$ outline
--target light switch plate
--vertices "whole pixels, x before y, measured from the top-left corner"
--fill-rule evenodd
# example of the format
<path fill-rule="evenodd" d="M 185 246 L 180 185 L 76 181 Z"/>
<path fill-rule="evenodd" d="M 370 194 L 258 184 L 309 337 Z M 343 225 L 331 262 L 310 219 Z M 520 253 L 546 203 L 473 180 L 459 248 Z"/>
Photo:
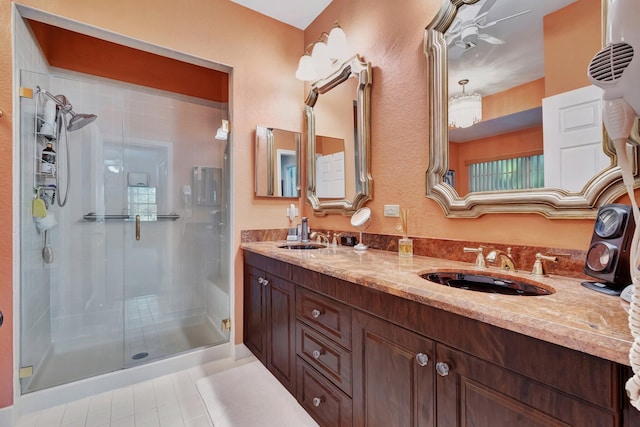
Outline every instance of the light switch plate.
<path fill-rule="evenodd" d="M 384 216 L 387 217 L 399 217 L 400 215 L 399 209 L 400 209 L 399 205 L 384 205 Z"/>

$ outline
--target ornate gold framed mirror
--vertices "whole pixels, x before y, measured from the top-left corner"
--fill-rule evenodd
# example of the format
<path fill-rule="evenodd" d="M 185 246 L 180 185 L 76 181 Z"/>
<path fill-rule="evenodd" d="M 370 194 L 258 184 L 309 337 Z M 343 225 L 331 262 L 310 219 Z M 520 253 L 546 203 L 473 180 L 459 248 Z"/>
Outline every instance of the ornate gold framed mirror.
<path fill-rule="evenodd" d="M 606 0 L 599 1 L 600 10 L 585 9 L 595 3 L 582 0 L 443 0 L 441 9 L 425 31 L 424 48 L 429 67 L 430 143 L 429 165 L 426 174 L 426 195 L 441 206 L 448 218 L 473 218 L 488 213 L 537 213 L 549 218 L 594 218 L 600 205 L 610 203 L 625 193 L 615 155 L 602 128 L 599 98 L 590 100 L 587 108 L 559 108 L 555 110 L 555 121 L 551 126 L 547 122 L 549 100 L 575 92 L 556 90 L 545 65 L 543 74 L 508 88 L 481 86 L 479 81 L 495 76 L 497 81 L 509 81 L 515 79 L 505 74 L 506 70 L 517 69 L 520 78 L 526 73 L 517 63 L 532 55 L 521 48 L 505 58 L 505 66 L 497 66 L 499 60 L 490 55 L 514 51 L 511 46 L 523 41 L 533 46 L 534 29 L 525 30 L 535 16 L 540 23 L 545 21 L 545 30 L 576 27 L 576 13 L 571 20 L 546 21 L 566 7 L 577 8 L 597 21 L 604 34 L 606 11 Z M 475 157 L 481 160 L 453 159 L 463 150 L 471 151 L 464 145 L 524 130 L 513 128 L 495 134 L 479 132 L 488 125 L 498 126 L 500 121 L 516 121 L 522 119 L 518 114 L 482 121 L 467 128 L 449 127 L 449 102 L 454 90 L 459 91 L 457 80 L 470 80 L 466 86 L 467 92 L 479 91 L 482 95 L 484 115 L 491 96 L 497 93 L 517 93 L 529 85 L 537 85 L 541 103 L 525 111 L 531 116 L 539 116 L 540 121 L 526 126 L 533 126 L 540 139 L 546 139 L 551 143 L 538 141 L 534 150 L 520 150 L 533 157 L 543 154 L 544 179 L 541 184 L 504 189 L 480 186 L 476 191 L 466 167 L 481 164 L 479 176 L 489 182 L 503 181 L 494 175 L 488 176 L 504 160 L 502 155 L 512 147 L 476 150 Z M 595 128 L 595 137 L 589 149 L 571 147 L 554 157 L 550 148 L 560 138 L 564 144 L 564 135 L 547 137 L 548 129 L 588 126 Z M 586 162 L 592 171 L 581 182 L 565 185 L 546 174 L 553 173 L 571 178 L 584 172 L 579 168 L 587 168 Z M 599 35 L 592 54 L 596 54 L 606 38 Z M 578 170 L 570 170 L 567 165 L 572 162 L 580 164 Z M 482 62 L 493 65 L 494 69 L 478 68 Z M 501 166 L 510 170 L 524 167 L 519 163 L 515 166 Z M 586 78 L 586 65 L 580 75 L 577 79 Z M 544 3 L 548 9 L 541 12 L 537 8 Z M 593 21 L 587 25 L 593 30 Z M 554 39 L 547 44 L 559 43 Z M 497 174 L 505 174 L 503 168 Z"/>
<path fill-rule="evenodd" d="M 352 214 L 372 198 L 373 182 L 370 169 L 370 92 L 372 82 L 371 65 L 356 55 L 328 77 L 312 84 L 305 102 L 305 110 L 307 141 L 306 168 L 307 174 L 307 199 L 316 215 L 324 215 L 332 213 Z"/>

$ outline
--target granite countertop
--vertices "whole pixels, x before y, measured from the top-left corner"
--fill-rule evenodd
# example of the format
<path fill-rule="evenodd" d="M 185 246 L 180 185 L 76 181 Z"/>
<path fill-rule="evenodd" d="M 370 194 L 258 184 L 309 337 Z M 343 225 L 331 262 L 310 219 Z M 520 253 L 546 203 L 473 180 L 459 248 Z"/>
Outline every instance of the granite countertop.
<path fill-rule="evenodd" d="M 417 256 L 402 258 L 393 252 L 370 249 L 364 252 L 356 252 L 351 247 L 329 246 L 325 249 L 303 250 L 282 249 L 277 247 L 286 243 L 282 241 L 245 242 L 241 245 L 243 249 L 286 262 L 311 270 L 477 320 L 512 331 L 626 365 L 630 365 L 628 355 L 633 339 L 629 329 L 627 312 L 629 304 L 618 297 L 605 295 L 585 288 L 580 283 L 580 279 L 558 276 L 536 277 L 525 271 L 505 272 L 495 267 L 475 269 L 472 264 L 435 258 Z M 515 296 L 476 292 L 449 287 L 433 283 L 419 277 L 419 273 L 449 270 L 475 272 L 482 271 L 505 277 L 511 277 L 540 284 L 555 289 L 555 293 L 543 296 Z"/>

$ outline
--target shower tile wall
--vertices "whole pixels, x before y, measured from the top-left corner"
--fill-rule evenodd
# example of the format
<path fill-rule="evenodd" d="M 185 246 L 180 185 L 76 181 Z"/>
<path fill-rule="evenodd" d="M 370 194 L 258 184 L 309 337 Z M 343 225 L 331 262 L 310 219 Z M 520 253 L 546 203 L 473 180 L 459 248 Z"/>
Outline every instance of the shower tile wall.
<path fill-rule="evenodd" d="M 84 361 L 76 363 L 69 359 L 51 366 L 77 371 L 70 374 L 55 373 L 62 379 L 78 379 L 91 370 L 79 364 L 92 363 L 100 365 L 94 374 L 130 366 L 132 355 L 143 352 L 171 352 L 171 343 L 179 352 L 194 346 L 229 340 L 221 330 L 221 320 L 229 317 L 229 272 L 220 270 L 225 232 L 218 226 L 220 206 L 197 206 L 184 198 L 182 187 L 192 184 L 193 166 L 224 168 L 225 143 L 212 139 L 222 118 L 226 118 L 227 104 L 214 105 L 135 86 L 56 69 L 49 69 L 27 27 L 21 19 L 16 19 L 16 62 L 34 82 L 28 83 L 67 97 L 75 112 L 98 114 L 98 119 L 89 126 L 69 134 L 70 160 L 70 194 L 66 207 L 51 207 L 48 211 L 56 216 L 57 224 L 48 234 L 54 253 L 54 262 L 46 265 L 42 259 L 42 235 L 37 232 L 31 216 L 31 198 L 25 197 L 33 188 L 34 162 L 21 161 L 21 215 L 20 354 L 21 366 L 33 365 L 36 373 L 41 363 L 55 353 L 77 352 Z M 82 216 L 89 213 L 121 214 L 127 211 L 127 172 L 150 173 L 149 186 L 157 188 L 157 214 L 178 213 L 180 220 L 142 222 L 142 239 L 138 242 L 133 238 L 134 223 L 127 221 L 86 222 Z M 20 131 L 22 159 L 32 159 L 37 155 L 33 142 L 33 125 L 23 125 Z M 204 333 L 193 326 L 204 323 L 210 326 Z M 182 329 L 183 338 L 167 332 L 172 329 Z M 39 381 L 34 379 L 32 386 L 40 389 Z M 62 182 L 56 198 L 64 191 Z"/>

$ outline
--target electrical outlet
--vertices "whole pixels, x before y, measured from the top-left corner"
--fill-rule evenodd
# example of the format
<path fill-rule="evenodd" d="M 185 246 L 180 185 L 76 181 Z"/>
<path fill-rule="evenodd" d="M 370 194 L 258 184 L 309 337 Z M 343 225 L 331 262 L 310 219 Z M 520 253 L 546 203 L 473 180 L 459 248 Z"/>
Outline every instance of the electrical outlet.
<path fill-rule="evenodd" d="M 399 217 L 400 215 L 400 209 L 399 205 L 384 205 L 384 216 L 387 217 Z"/>

